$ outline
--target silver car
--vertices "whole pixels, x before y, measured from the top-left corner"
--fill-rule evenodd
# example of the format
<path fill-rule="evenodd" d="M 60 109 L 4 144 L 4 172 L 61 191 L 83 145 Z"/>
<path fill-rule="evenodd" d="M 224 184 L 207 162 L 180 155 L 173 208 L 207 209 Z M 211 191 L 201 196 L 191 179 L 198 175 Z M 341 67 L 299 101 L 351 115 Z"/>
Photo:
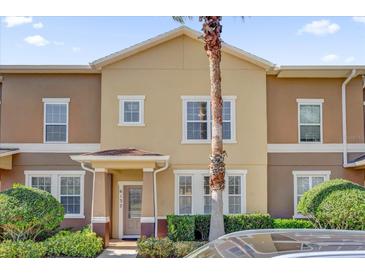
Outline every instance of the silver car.
<path fill-rule="evenodd" d="M 187 256 L 191 258 L 263 258 L 280 257 L 303 258 L 323 257 L 327 258 L 332 257 L 337 257 L 365 258 L 365 231 L 334 230 L 314 229 L 264 229 L 262 230 L 249 230 L 231 233 L 223 236 L 216 240 L 204 245 Z"/>

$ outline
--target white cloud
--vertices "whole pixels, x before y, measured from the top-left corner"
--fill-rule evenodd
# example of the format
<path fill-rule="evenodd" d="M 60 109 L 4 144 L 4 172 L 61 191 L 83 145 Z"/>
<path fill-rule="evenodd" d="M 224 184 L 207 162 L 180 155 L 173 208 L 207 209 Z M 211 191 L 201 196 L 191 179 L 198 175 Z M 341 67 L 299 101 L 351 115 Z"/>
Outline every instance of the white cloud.
<path fill-rule="evenodd" d="M 18 16 L 7 16 L 9 17 L 5 17 L 4 22 L 7 28 L 9 28 L 21 25 L 26 24 L 32 23 L 32 17 Z"/>
<path fill-rule="evenodd" d="M 345 58 L 344 62 L 345 60 L 345 63 L 353 63 L 355 59 L 353 56 L 348 56 L 350 57 Z"/>
<path fill-rule="evenodd" d="M 72 51 L 75 52 L 80 52 L 81 50 L 81 48 L 79 47 L 72 47 Z"/>
<path fill-rule="evenodd" d="M 365 25 L 365 16 L 356 16 L 358 17 L 354 16 L 356 17 L 352 17 L 353 21 L 361 23 L 364 23 Z"/>
<path fill-rule="evenodd" d="M 307 33 L 313 34 L 319 36 L 329 34 L 333 34 L 340 30 L 340 26 L 336 23 L 332 23 L 328 20 L 321 20 L 317 21 L 312 21 L 311 23 L 307 24 L 304 26 L 299 30 L 298 29 L 298 34 Z"/>
<path fill-rule="evenodd" d="M 43 23 L 41 22 L 37 22 L 39 23 L 34 23 L 33 26 L 33 28 L 38 29 L 40 29 L 44 27 Z"/>
<path fill-rule="evenodd" d="M 335 54 L 329 54 L 324 56 L 320 59 L 324 62 L 328 63 L 333 62 L 339 59 L 339 57 Z"/>
<path fill-rule="evenodd" d="M 61 41 L 53 41 L 53 44 L 57 46 L 63 46 L 65 43 Z"/>
<path fill-rule="evenodd" d="M 49 44 L 49 41 L 47 40 L 43 37 L 39 35 L 35 35 L 33 36 L 29 36 L 24 39 L 25 42 L 31 45 L 38 46 L 38 47 L 45 46 Z"/>

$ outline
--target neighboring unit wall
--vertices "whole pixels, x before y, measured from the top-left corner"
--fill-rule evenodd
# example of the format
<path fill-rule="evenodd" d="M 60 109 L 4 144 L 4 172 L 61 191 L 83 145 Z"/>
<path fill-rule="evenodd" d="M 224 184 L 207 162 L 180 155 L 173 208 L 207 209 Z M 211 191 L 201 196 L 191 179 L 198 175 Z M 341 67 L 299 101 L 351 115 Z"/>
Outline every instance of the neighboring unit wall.
<path fill-rule="evenodd" d="M 110 65 L 102 69 L 101 145 L 101 149 L 108 149 L 124 147 L 134 147 L 169 155 L 171 160 L 169 169 L 160 173 L 157 178 L 158 202 L 158 215 L 163 217 L 174 212 L 174 170 L 183 169 L 208 169 L 210 149 L 210 144 L 182 144 L 183 112 L 183 102 L 181 96 L 209 96 L 210 89 L 208 60 L 202 44 L 186 36 L 179 37 Z M 246 199 L 248 212 L 267 212 L 267 186 L 266 177 L 267 173 L 266 98 L 266 77 L 265 70 L 224 52 L 222 58 L 222 93 L 226 96 L 236 96 L 236 142 L 223 145 L 228 155 L 226 159 L 227 169 L 247 170 L 247 188 Z M 118 126 L 119 102 L 118 95 L 140 95 L 145 96 L 144 105 L 144 126 Z"/>
<path fill-rule="evenodd" d="M 13 166 L 12 170 L 1 170 L 0 175 L 1 187 L 0 191 L 10 188 L 15 183 L 26 184 L 24 171 L 33 171 L 37 170 L 46 171 L 68 171 L 72 170 L 83 171 L 78 163 L 70 159 L 69 154 L 65 153 L 22 153 L 13 155 Z M 84 178 L 84 212 L 85 218 L 65 219 L 62 224 L 63 227 L 69 227 L 80 228 L 85 225 L 90 223 L 91 204 L 92 186 L 93 176 L 87 171 Z"/>
<path fill-rule="evenodd" d="M 339 78 L 278 78 L 274 76 L 267 76 L 267 83 L 268 142 L 272 144 L 298 143 L 298 108 L 296 99 L 300 98 L 307 99 L 324 99 L 323 108 L 323 143 L 342 143 L 342 135 L 341 124 L 342 118 L 341 95 L 341 85 L 345 79 Z M 348 143 L 364 143 L 363 93 L 361 76 L 351 80 L 347 87 L 347 117 Z"/>
<path fill-rule="evenodd" d="M 69 116 L 68 143 L 100 143 L 100 75 L 93 74 L 6 74 L 3 76 L 1 126 L 1 143 L 43 143 L 43 123 L 44 119 L 42 98 L 70 98 L 69 109 Z"/>
<path fill-rule="evenodd" d="M 269 212 L 272 216 L 290 218 L 294 216 L 294 180 L 293 171 L 331 171 L 330 179 L 340 178 L 344 178 L 364 186 L 364 171 L 362 170 L 345 169 L 342 165 L 342 153 L 268 153 L 268 204 Z"/>
<path fill-rule="evenodd" d="M 342 137 L 342 128 L 341 85 L 345 79 L 339 78 L 278 78 L 274 76 L 267 76 L 267 83 L 268 147 L 268 203 L 269 213 L 276 217 L 294 217 L 294 180 L 293 171 L 330 171 L 330 179 L 339 178 L 345 178 L 364 186 L 364 171 L 351 169 L 343 167 L 343 159 L 341 151 Z M 305 152 L 307 146 L 315 151 L 303 153 L 299 151 L 294 151 L 292 147 L 284 145 L 298 144 L 298 106 L 297 99 L 323 99 L 322 108 L 323 117 L 322 118 L 323 144 L 300 144 L 300 148 Z M 356 77 L 347 86 L 347 138 L 349 143 L 364 144 L 364 136 L 363 94 L 361 77 Z M 339 144 L 341 150 L 331 151 L 327 144 Z M 280 148 L 275 153 L 271 153 L 270 148 L 276 144 L 281 144 Z M 354 159 L 356 155 L 349 155 L 349 159 Z M 326 153 L 314 152 L 319 150 L 326 151 Z"/>

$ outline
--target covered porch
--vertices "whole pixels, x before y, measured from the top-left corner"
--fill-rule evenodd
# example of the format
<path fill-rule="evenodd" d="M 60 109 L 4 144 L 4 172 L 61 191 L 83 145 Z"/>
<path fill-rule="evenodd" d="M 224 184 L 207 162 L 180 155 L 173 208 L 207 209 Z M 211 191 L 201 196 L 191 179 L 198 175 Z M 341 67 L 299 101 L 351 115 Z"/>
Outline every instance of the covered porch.
<path fill-rule="evenodd" d="M 126 239 L 135 238 L 142 236 L 157 236 L 157 209 L 156 174 L 163 171 L 168 168 L 168 164 L 169 156 L 133 148 L 98 151 L 98 152 L 71 156 L 72 159 L 81 163 L 82 168 L 94 174 L 93 185 L 91 222 L 93 230 L 99 235 L 103 237 L 105 245 L 108 246 L 110 238 Z"/>

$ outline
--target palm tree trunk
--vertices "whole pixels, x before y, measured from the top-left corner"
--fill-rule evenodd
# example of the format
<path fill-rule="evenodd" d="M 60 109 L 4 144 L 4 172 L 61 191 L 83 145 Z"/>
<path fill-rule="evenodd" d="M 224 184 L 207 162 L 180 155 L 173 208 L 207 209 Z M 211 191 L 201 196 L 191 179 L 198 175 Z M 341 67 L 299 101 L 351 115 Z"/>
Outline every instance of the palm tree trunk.
<path fill-rule="evenodd" d="M 216 239 L 224 234 L 223 207 L 222 193 L 224 189 L 225 166 L 224 161 L 225 152 L 223 151 L 222 120 L 222 112 L 223 104 L 221 90 L 221 72 L 220 68 L 221 56 L 221 43 L 220 34 L 222 28 L 220 22 L 222 17 L 216 16 L 206 16 L 199 19 L 203 21 L 203 29 L 205 45 L 205 49 L 207 53 L 209 61 L 211 91 L 210 91 L 212 115 L 212 132 L 210 174 L 210 187 L 212 194 L 212 207 L 209 238 L 210 241 Z"/>

